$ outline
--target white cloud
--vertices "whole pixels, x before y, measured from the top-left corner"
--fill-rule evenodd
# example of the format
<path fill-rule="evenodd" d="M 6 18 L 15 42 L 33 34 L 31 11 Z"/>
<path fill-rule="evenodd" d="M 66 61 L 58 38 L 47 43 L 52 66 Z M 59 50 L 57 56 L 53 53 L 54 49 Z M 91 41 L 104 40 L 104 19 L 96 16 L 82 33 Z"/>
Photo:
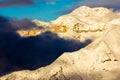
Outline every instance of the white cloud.
<path fill-rule="evenodd" d="M 120 9 L 120 0 L 95 0 L 97 1 L 91 0 L 85 0 L 85 1 L 81 3 L 81 2 L 77 5 L 85 5 L 93 7 L 100 6 L 101 7 L 105 7 L 117 9 Z"/>

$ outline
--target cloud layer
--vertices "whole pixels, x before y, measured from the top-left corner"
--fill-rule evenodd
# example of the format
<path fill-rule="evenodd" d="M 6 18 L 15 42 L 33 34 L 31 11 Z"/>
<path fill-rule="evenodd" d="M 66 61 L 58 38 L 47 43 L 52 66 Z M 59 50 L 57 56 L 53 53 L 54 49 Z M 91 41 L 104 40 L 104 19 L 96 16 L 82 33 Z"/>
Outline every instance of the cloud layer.
<path fill-rule="evenodd" d="M 20 6 L 33 5 L 34 4 L 33 0 L 5 0 L 0 2 L 0 7 L 4 7 L 15 6 Z"/>
<path fill-rule="evenodd" d="M 17 30 L 23 30 L 30 29 L 34 27 L 38 27 L 42 29 L 43 27 L 42 26 L 38 26 L 30 20 L 31 19 L 25 18 L 20 20 L 9 18 L 11 19 L 8 19 L 2 16 L 0 16 L 0 29 L 2 29 L 3 31 L 3 29 L 16 31 Z"/>
<path fill-rule="evenodd" d="M 61 55 L 65 52 L 70 52 L 75 51 L 85 46 L 91 42 L 90 40 L 85 41 L 87 42 L 82 43 L 78 41 L 74 40 L 68 40 L 61 38 L 56 34 L 51 32 L 45 32 L 37 36 L 28 37 L 24 38 L 25 37 L 20 37 L 20 35 L 16 33 L 16 30 L 23 29 L 29 29 L 29 26 L 31 26 L 30 29 L 33 26 L 35 26 L 31 21 L 27 19 L 12 21 L 10 21 L 6 18 L 2 16 L 0 16 L 0 74 L 4 72 L 5 72 L 22 69 L 29 69 L 31 70 L 39 68 L 43 66 L 45 66 L 51 63 Z M 31 25 L 28 25 L 29 24 Z"/>
<path fill-rule="evenodd" d="M 83 5 L 91 6 L 91 7 L 99 7 L 100 6 L 100 7 L 107 7 L 107 8 L 120 9 L 120 6 L 119 3 L 120 3 L 120 0 L 103 0 L 103 1 L 102 0 L 93 1 L 93 0 L 86 0 L 85 2 L 81 3 Z M 80 4 L 80 3 L 79 3 Z"/>
<path fill-rule="evenodd" d="M 0 1 L 0 7 L 2 8 L 3 7 L 16 6 L 22 6 L 35 5 L 35 2 L 40 3 L 40 4 L 43 3 L 50 5 L 52 5 L 56 4 L 57 1 L 60 1 L 58 0 L 37 0 L 39 1 L 35 0 L 3 0 L 5 1 Z"/>

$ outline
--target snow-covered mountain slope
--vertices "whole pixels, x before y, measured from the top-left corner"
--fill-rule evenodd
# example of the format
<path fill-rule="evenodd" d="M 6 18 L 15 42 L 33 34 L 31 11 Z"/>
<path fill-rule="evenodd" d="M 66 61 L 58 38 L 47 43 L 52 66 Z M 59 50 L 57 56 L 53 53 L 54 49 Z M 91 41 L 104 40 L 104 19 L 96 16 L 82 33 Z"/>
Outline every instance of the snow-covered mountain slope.
<path fill-rule="evenodd" d="M 50 22 L 54 25 L 58 25 L 59 27 L 63 26 L 67 26 L 65 27 L 67 28 L 65 33 L 62 33 L 58 31 L 57 33 L 61 35 L 59 36 L 65 37 L 63 36 L 68 37 L 70 37 L 78 39 L 82 41 L 84 41 L 89 38 L 93 39 L 92 40 L 96 38 L 97 38 L 98 34 L 99 36 L 103 34 L 104 32 L 105 31 L 111 27 L 111 25 L 115 25 L 119 24 L 120 14 L 119 12 L 113 12 L 113 11 L 106 8 L 100 7 L 95 8 L 91 8 L 86 6 L 81 6 L 83 7 L 80 7 L 76 9 L 72 12 L 70 14 L 64 15 L 53 21 Z"/>

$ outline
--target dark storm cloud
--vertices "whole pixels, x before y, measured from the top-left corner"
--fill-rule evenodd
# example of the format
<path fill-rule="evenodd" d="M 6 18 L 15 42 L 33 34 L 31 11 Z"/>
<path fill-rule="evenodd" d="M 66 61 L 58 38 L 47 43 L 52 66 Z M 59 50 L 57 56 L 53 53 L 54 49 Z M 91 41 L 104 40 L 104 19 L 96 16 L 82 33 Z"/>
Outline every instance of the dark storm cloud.
<path fill-rule="evenodd" d="M 6 55 L 9 51 L 9 48 L 12 47 L 12 44 L 13 46 L 20 37 L 16 32 L 15 33 L 12 27 L 11 29 L 11 24 L 10 24 L 8 19 L 2 16 L 0 16 L 0 73 L 3 71 L 7 68 L 8 68 L 9 64 L 8 60 L 6 56 Z"/>
<path fill-rule="evenodd" d="M 26 30 L 30 29 L 34 27 L 34 28 L 37 27 L 42 28 L 40 29 L 44 28 L 42 26 L 38 26 L 29 19 L 25 18 L 27 19 L 17 20 L 15 20 L 11 22 L 12 29 L 13 28 L 16 30 Z"/>
<path fill-rule="evenodd" d="M 33 37 L 22 38 L 13 48 L 12 52 L 8 54 L 9 61 L 10 59 L 12 63 L 12 64 L 19 67 L 27 69 L 35 69 L 39 68 L 43 66 L 45 66 L 51 63 L 61 55 L 62 55 L 62 53 L 66 52 L 70 52 L 75 51 L 85 46 L 91 42 L 90 40 L 87 41 L 83 43 L 78 42 L 80 41 L 70 40 L 66 40 L 62 38 L 61 38 L 55 34 L 51 32 L 45 32 L 40 35 Z"/>
<path fill-rule="evenodd" d="M 12 28 L 11 29 L 11 24 L 10 24 L 8 19 L 2 16 L 0 16 L 0 29 L 3 30 L 3 29 L 6 30 L 11 30 Z"/>
<path fill-rule="evenodd" d="M 34 22 L 33 24 L 32 20 L 25 18 L 27 19 L 20 19 L 22 20 L 14 19 L 10 18 L 8 19 L 2 16 L 0 16 L 0 29 L 12 30 L 16 31 L 17 30 L 25 30 L 30 29 L 34 27 L 35 29 L 35 27 L 39 27 L 39 29 L 43 29 L 43 27 L 41 26 L 37 26 Z"/>
<path fill-rule="evenodd" d="M 15 6 L 20 6 L 33 5 L 34 4 L 33 0 L 3 0 L 5 1 L 0 1 L 0 7 L 4 7 Z"/>
<path fill-rule="evenodd" d="M 19 36 L 19 34 L 17 34 L 15 28 L 14 30 L 15 24 L 13 27 L 12 21 L 10 21 L 6 18 L 2 16 L 0 16 L 0 73 L 13 70 L 26 69 L 35 69 L 39 68 L 43 66 L 45 66 L 51 63 L 61 55 L 65 52 L 70 52 L 75 51 L 81 48 L 82 48 L 90 43 L 91 41 L 89 40 L 83 43 L 80 42 L 75 40 L 68 40 L 61 38 L 56 34 L 51 32 L 46 32 L 41 34 L 37 36 L 29 37 L 24 38 Z M 28 22 L 25 18 L 22 23 L 23 25 L 26 24 L 26 20 Z M 17 21 L 17 24 L 21 24 L 21 21 Z M 22 28 L 26 26 L 24 26 L 21 26 Z M 31 26 L 29 25 L 27 25 L 27 26 Z M 30 23 L 31 24 L 32 26 L 32 23 Z"/>

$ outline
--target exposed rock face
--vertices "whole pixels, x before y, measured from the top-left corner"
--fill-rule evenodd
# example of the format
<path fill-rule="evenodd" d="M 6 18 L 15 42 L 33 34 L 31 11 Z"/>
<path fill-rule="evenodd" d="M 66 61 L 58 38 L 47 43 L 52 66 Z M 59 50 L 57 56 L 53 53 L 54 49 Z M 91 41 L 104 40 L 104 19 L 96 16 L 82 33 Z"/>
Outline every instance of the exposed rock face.
<path fill-rule="evenodd" d="M 18 30 L 17 33 L 21 34 L 19 35 L 23 37 L 34 36 L 38 35 L 46 31 L 45 29 L 31 28 L 33 29 L 25 30 Z"/>
<path fill-rule="evenodd" d="M 36 24 L 37 27 L 34 27 L 30 29 L 24 30 L 18 30 L 17 33 L 21 34 L 19 35 L 23 37 L 34 36 L 38 35 L 46 31 L 47 31 L 51 30 L 49 29 L 50 27 L 48 26 L 50 26 L 49 22 L 45 22 L 37 20 L 33 20 L 32 22 Z"/>
<path fill-rule="evenodd" d="M 74 52 L 70 53 L 65 53 L 62 55 L 55 61 L 51 64 L 45 67 L 43 67 L 34 71 L 29 71 L 27 70 L 15 72 L 12 73 L 7 75 L 0 78 L 2 80 L 120 80 L 120 50 L 120 26 L 119 22 L 120 18 L 120 14 L 112 12 L 112 11 L 105 8 L 91 8 L 84 6 L 75 10 L 71 13 L 63 16 L 54 21 L 50 22 L 53 26 L 55 25 L 59 25 L 59 24 L 63 26 L 63 25 L 67 27 L 65 32 L 58 32 L 57 34 L 61 36 L 61 37 L 74 38 L 76 37 L 81 41 L 83 41 L 87 39 L 92 39 L 93 41 L 92 43 L 87 46 L 86 47 Z M 78 36 L 79 36 L 81 37 L 77 37 Z"/>

